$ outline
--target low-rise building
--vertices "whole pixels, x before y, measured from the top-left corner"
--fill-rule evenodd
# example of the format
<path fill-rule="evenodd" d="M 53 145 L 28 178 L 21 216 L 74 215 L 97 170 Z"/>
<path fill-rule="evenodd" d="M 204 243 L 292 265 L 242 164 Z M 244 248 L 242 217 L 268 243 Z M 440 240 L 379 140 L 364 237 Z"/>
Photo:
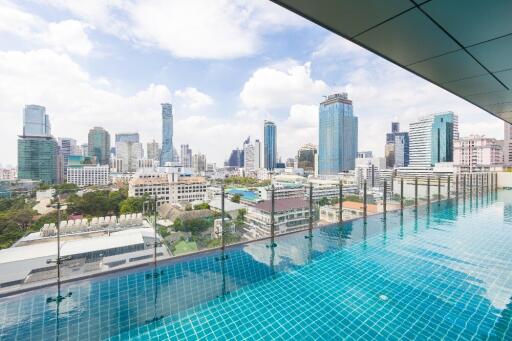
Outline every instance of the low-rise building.
<path fill-rule="evenodd" d="M 342 210 L 343 220 L 355 219 L 363 216 L 364 212 L 364 208 L 362 203 L 350 201 L 344 201 L 342 205 Z M 320 207 L 320 221 L 328 223 L 335 223 L 339 222 L 339 205 L 326 205 Z M 379 208 L 378 205 L 372 204 L 367 204 L 367 215 L 375 214 L 379 212 Z"/>
<path fill-rule="evenodd" d="M 297 198 L 288 198 L 275 200 L 274 207 L 275 234 L 278 234 L 303 229 L 309 226 L 309 203 L 306 199 L 295 197 Z M 246 237 L 252 239 L 266 237 L 270 236 L 271 226 L 271 209 L 272 205 L 271 200 L 266 200 L 249 207 L 246 216 Z"/>
<path fill-rule="evenodd" d="M 494 170 L 498 167 L 502 167 L 504 162 L 503 147 L 503 141 L 497 140 L 494 138 L 488 138 L 482 135 L 472 135 L 454 141 L 454 158 L 453 163 L 456 171 L 460 173 L 473 172 L 484 172 Z"/>
<path fill-rule="evenodd" d="M 110 182 L 110 167 L 107 165 L 85 165 L 81 166 L 75 166 L 67 168 L 67 177 L 66 181 L 69 183 L 75 184 L 80 187 L 93 185 L 98 186 L 107 186 Z"/>

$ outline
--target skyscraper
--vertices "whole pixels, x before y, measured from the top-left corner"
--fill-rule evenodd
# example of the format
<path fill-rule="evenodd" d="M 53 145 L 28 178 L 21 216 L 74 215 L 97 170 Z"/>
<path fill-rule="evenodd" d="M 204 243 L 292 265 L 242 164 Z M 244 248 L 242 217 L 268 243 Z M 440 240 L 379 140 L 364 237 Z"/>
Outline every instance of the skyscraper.
<path fill-rule="evenodd" d="M 173 162 L 173 120 L 172 105 L 169 103 L 162 103 L 162 147 L 160 159 L 160 165 L 164 167 L 166 162 Z"/>
<path fill-rule="evenodd" d="M 147 145 L 147 158 L 150 159 L 155 160 L 159 160 L 160 158 L 159 154 L 160 154 L 159 148 L 159 144 L 154 139 L 152 142 L 148 142 Z"/>
<path fill-rule="evenodd" d="M 143 150 L 141 142 L 124 141 L 116 142 L 116 159 L 121 160 L 121 172 L 136 172 L 138 164 L 138 160 L 143 159 Z"/>
<path fill-rule="evenodd" d="M 23 136 L 51 136 L 51 127 L 49 117 L 44 106 L 34 105 L 26 105 L 23 112 Z"/>
<path fill-rule="evenodd" d="M 230 167 L 243 167 L 243 163 L 244 159 L 243 150 L 237 148 L 233 150 L 232 151 L 226 165 Z"/>
<path fill-rule="evenodd" d="M 353 106 L 346 93 L 329 95 L 326 100 L 320 103 L 319 114 L 319 144 L 318 151 L 319 175 L 335 175 L 343 171 L 351 170 L 355 168 L 355 159 L 357 155 L 358 143 L 358 118 L 353 115 Z"/>
<path fill-rule="evenodd" d="M 259 169 L 262 168 L 261 155 L 261 143 L 258 138 L 257 140 L 256 138 L 254 145 L 254 165 L 255 169 Z"/>
<path fill-rule="evenodd" d="M 207 171 L 206 170 L 206 157 L 204 154 L 198 153 L 196 154 L 194 154 L 192 160 L 192 167 L 195 173 L 199 174 L 199 173 Z"/>
<path fill-rule="evenodd" d="M 95 127 L 90 129 L 88 135 L 88 155 L 94 158 L 97 164 L 104 165 L 108 165 L 110 158 L 110 134 L 104 128 L 100 127 Z"/>
<path fill-rule="evenodd" d="M 277 151 L 276 130 L 276 126 L 273 122 L 265 120 L 264 125 L 264 167 L 269 170 L 276 168 Z"/>
<path fill-rule="evenodd" d="M 404 167 L 409 164 L 409 134 L 406 132 L 400 132 L 400 127 L 398 122 L 392 122 L 391 127 L 391 133 L 386 133 L 386 141 L 385 150 L 386 166 L 387 168 Z"/>
<path fill-rule="evenodd" d="M 191 168 L 192 166 L 192 150 L 190 149 L 188 144 L 182 144 L 181 147 L 181 163 L 183 167 L 187 168 Z"/>
<path fill-rule="evenodd" d="M 60 153 L 62 156 L 62 167 L 61 171 L 63 175 L 63 179 L 67 179 L 67 170 L 68 160 L 70 155 L 74 155 L 77 149 L 77 143 L 75 139 L 69 138 L 58 138 L 58 143 L 60 151 Z"/>
<path fill-rule="evenodd" d="M 453 152 L 454 140 L 458 138 L 458 117 L 454 113 L 449 111 L 425 116 L 410 124 L 410 130 L 409 134 L 410 142 L 410 166 L 432 168 L 436 163 L 443 162 L 453 162 Z"/>
<path fill-rule="evenodd" d="M 58 168 L 57 160 L 58 146 L 57 141 L 51 136 L 50 123 L 49 118 L 44 107 L 36 105 L 28 105 L 24 108 L 23 115 L 23 135 L 18 138 L 18 178 L 23 179 L 38 180 L 49 184 L 57 183 Z"/>
<path fill-rule="evenodd" d="M 307 144 L 300 147 L 297 154 L 297 164 L 298 168 L 302 168 L 306 174 L 315 174 L 315 160 L 317 152 L 317 147 L 313 144 Z"/>
<path fill-rule="evenodd" d="M 254 145 L 250 142 L 250 136 L 244 143 L 243 147 L 244 155 L 244 169 L 247 171 L 252 171 L 256 169 L 255 164 L 255 149 Z"/>

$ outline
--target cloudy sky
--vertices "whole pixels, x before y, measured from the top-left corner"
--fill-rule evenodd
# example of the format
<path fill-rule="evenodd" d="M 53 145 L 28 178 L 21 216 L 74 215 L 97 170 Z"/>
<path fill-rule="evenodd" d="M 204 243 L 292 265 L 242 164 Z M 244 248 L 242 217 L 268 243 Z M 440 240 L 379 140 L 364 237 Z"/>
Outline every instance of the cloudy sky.
<path fill-rule="evenodd" d="M 50 116 L 54 137 L 74 137 L 81 143 L 86 142 L 88 130 L 94 126 L 103 126 L 113 135 L 118 132 L 138 131 L 143 142 L 161 139 L 160 102 L 172 102 L 174 107 L 174 145 L 188 143 L 194 151 L 206 153 L 208 162 L 222 163 L 234 147 L 240 146 L 246 137 L 262 139 L 263 119 L 273 119 L 278 127 L 278 153 L 284 159 L 294 155 L 300 144 L 317 143 L 318 104 L 324 95 L 345 90 L 354 102 L 354 112 L 359 118 L 359 148 L 383 156 L 385 134 L 393 120 L 399 120 L 405 130 L 415 116 L 453 109 L 460 117 L 461 135 L 476 133 L 503 138 L 503 123 L 496 118 L 347 41 L 265 0 L 89 0 L 85 1 L 63 0 L 0 1 L 0 164 L 16 164 L 16 140 L 22 129 L 22 109 L 25 104 L 45 105 Z"/>

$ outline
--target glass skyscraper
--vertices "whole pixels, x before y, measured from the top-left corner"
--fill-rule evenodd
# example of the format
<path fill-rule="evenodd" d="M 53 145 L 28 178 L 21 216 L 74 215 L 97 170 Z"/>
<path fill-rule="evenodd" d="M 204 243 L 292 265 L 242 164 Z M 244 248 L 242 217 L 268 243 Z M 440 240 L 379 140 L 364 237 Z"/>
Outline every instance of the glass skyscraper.
<path fill-rule="evenodd" d="M 109 165 L 110 157 L 110 134 L 104 128 L 100 127 L 95 127 L 90 129 L 88 135 L 88 155 L 95 158 L 96 163 L 102 165 Z"/>
<path fill-rule="evenodd" d="M 264 124 L 264 167 L 269 170 L 273 170 L 276 166 L 277 153 L 276 130 L 276 126 L 273 122 L 269 121 L 265 121 Z"/>
<path fill-rule="evenodd" d="M 162 103 L 162 146 L 160 160 L 160 165 L 164 166 L 166 162 L 173 162 L 173 140 L 172 142 L 173 134 L 173 120 L 172 105 L 169 103 Z"/>
<path fill-rule="evenodd" d="M 46 113 L 46 108 L 42 106 L 36 105 L 26 105 L 23 112 L 23 136 L 51 136 L 51 128 L 50 124 L 49 117 Z"/>
<path fill-rule="evenodd" d="M 346 93 L 329 95 L 326 100 L 320 103 L 319 114 L 319 126 L 318 169 L 319 175 L 335 175 L 341 172 L 351 170 L 355 168 L 355 159 L 357 155 L 358 143 L 358 118 L 353 115 L 353 106 Z"/>
<path fill-rule="evenodd" d="M 45 183 L 52 184 L 57 182 L 57 161 L 58 145 L 56 140 L 51 136 L 49 116 L 46 113 L 45 107 L 34 105 L 28 105 L 24 107 L 23 116 L 23 135 L 18 138 L 18 178 L 22 179 L 37 180 Z"/>
<path fill-rule="evenodd" d="M 117 133 L 115 136 L 115 142 L 131 142 L 136 143 L 140 142 L 139 139 L 139 133 Z"/>
<path fill-rule="evenodd" d="M 458 138 L 458 117 L 452 112 L 443 112 L 422 117 L 410 124 L 410 166 L 429 168 L 440 162 L 453 162 L 453 141 Z"/>
<path fill-rule="evenodd" d="M 386 133 L 386 143 L 385 148 L 386 168 L 404 167 L 409 165 L 409 136 L 408 132 L 400 132 L 400 126 L 398 122 L 392 122 L 391 129 L 391 133 Z"/>

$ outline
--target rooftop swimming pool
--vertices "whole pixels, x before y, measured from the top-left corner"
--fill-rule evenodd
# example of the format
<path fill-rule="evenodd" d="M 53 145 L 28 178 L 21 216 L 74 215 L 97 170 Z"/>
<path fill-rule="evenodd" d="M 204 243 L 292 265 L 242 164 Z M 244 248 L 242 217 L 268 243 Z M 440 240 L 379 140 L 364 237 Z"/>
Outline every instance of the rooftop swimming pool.
<path fill-rule="evenodd" d="M 430 210 L 423 207 L 388 214 L 386 220 L 381 216 L 370 216 L 366 224 L 361 220 L 313 230 L 311 237 L 307 231 L 276 237 L 276 247 L 270 248 L 268 239 L 227 248 L 224 258 L 218 250 L 161 262 L 156 268 L 150 266 L 63 284 L 60 303 L 47 299 L 56 296 L 56 286 L 30 291 L 0 298 L 0 340 L 89 340 L 108 339 L 115 340 L 138 339 L 142 340 L 251 339 L 309 339 L 313 340 L 350 339 L 480 339 L 499 340 L 512 339 L 512 191 L 502 191 L 497 194 L 463 200 L 432 203 Z"/>

